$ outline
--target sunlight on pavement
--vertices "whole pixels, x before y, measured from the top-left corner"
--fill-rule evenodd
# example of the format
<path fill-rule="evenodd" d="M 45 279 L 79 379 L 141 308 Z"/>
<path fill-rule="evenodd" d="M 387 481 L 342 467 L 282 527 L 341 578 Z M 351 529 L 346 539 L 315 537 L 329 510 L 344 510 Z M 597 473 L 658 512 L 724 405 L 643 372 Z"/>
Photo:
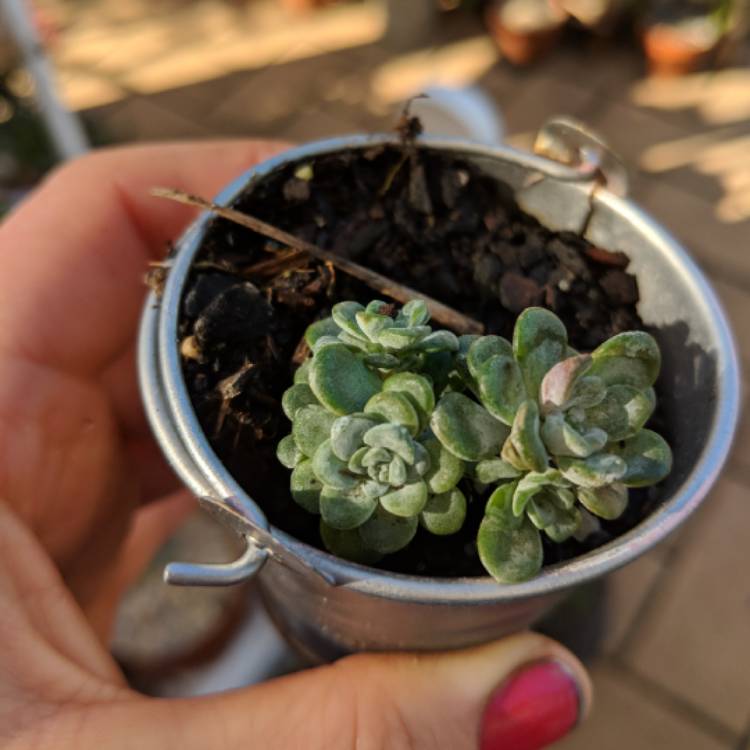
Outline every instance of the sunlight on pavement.
<path fill-rule="evenodd" d="M 477 37 L 446 45 L 438 49 L 423 50 L 391 59 L 374 72 L 372 82 L 373 93 L 381 102 L 391 103 L 401 101 L 431 86 L 459 87 L 472 84 L 496 63 L 499 58 L 497 48 L 487 35 Z"/>
<path fill-rule="evenodd" d="M 692 108 L 697 109 L 705 123 L 717 125 L 750 119 L 750 70 L 743 68 L 734 68 L 718 71 L 708 72 L 670 79 L 651 78 L 637 83 L 631 92 L 633 102 L 639 106 L 668 110 Z"/>
<path fill-rule="evenodd" d="M 248 10 L 240 11 L 221 3 L 205 2 L 192 3 L 177 14 L 146 14 L 140 19 L 126 23 L 106 17 L 97 19 L 89 16 L 80 27 L 67 30 L 53 51 L 63 98 L 72 109 L 81 109 L 102 105 L 123 98 L 129 93 L 153 93 L 208 80 L 241 70 L 257 69 L 371 43 L 382 36 L 386 22 L 385 5 L 377 0 L 369 0 L 360 4 L 326 9 L 303 19 L 273 16 L 267 4 L 253 4 Z"/>
<path fill-rule="evenodd" d="M 715 127 L 707 132 L 653 145 L 646 149 L 640 157 L 640 166 L 647 172 L 662 173 L 681 168 L 689 168 L 716 181 L 724 193 L 714 208 L 715 216 L 723 222 L 732 223 L 750 219 L 750 108 L 750 71 L 745 69 L 729 69 L 721 71 L 691 75 L 680 79 L 652 79 L 637 83 L 631 91 L 631 99 L 639 106 L 671 111 L 695 109 L 706 124 Z"/>

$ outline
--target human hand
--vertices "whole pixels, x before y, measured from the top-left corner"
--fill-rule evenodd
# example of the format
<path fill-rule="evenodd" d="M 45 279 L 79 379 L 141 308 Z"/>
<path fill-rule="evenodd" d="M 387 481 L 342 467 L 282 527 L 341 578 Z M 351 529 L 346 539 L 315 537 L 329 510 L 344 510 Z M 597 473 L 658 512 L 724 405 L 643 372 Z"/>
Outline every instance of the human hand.
<path fill-rule="evenodd" d="M 558 644 L 536 635 L 522 634 L 488 646 L 442 655 L 364 655 L 250 688 L 202 699 L 151 699 L 130 691 L 105 646 L 117 598 L 191 505 L 150 436 L 137 391 L 134 360 L 135 333 L 144 297 L 142 278 L 148 262 L 163 257 L 167 242 L 178 235 L 193 213 L 189 208 L 151 198 L 147 192 L 155 185 L 172 185 L 209 196 L 235 176 L 280 147 L 253 141 L 136 147 L 105 152 L 81 159 L 54 173 L 0 228 L 0 673 L 0 744 L 6 748 L 50 747 L 56 750 L 106 748 L 231 750 L 251 746 L 266 748 L 470 748 L 524 750 L 541 747 L 570 730 L 589 705 L 590 685 L 581 664 Z"/>

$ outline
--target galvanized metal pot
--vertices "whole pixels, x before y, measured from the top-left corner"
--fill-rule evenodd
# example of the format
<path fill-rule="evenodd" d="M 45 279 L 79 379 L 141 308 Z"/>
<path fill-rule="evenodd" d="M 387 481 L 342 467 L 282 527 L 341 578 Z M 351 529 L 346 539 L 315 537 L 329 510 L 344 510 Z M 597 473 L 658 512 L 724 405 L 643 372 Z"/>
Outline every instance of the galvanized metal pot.
<path fill-rule="evenodd" d="M 551 228 L 579 231 L 598 246 L 627 253 L 641 289 L 640 314 L 646 323 L 657 328 L 664 359 L 661 394 L 673 431 L 674 470 L 664 486 L 665 502 L 635 529 L 585 556 L 545 569 L 537 578 L 517 585 L 500 585 L 490 578 L 444 579 L 399 575 L 349 563 L 300 542 L 268 524 L 262 512 L 214 454 L 192 408 L 181 371 L 177 332 L 180 303 L 189 269 L 212 217 L 204 212 L 179 241 L 161 300 L 151 297 L 145 306 L 140 339 L 139 364 L 143 398 L 154 432 L 174 470 L 202 502 L 246 537 L 248 546 L 242 558 L 231 565 L 210 566 L 176 563 L 167 568 L 166 580 L 183 585 L 229 585 L 257 574 L 269 611 L 288 639 L 313 660 L 325 661 L 355 650 L 450 649 L 488 641 L 530 625 L 569 589 L 619 568 L 653 547 L 695 511 L 715 481 L 729 451 L 739 408 L 739 375 L 735 348 L 727 321 L 707 281 L 683 248 L 658 224 L 617 192 L 624 192 L 622 174 L 608 152 L 590 135 L 561 121 L 544 130 L 537 149 L 547 157 L 503 147 L 494 148 L 444 140 L 425 139 L 421 147 L 451 152 L 514 187 L 520 204 Z M 312 143 L 287 152 L 249 170 L 221 192 L 216 201 L 224 205 L 283 165 L 342 150 L 360 150 L 393 140 L 390 136 L 357 137 Z M 602 188 L 602 174 L 608 175 L 610 189 Z"/>

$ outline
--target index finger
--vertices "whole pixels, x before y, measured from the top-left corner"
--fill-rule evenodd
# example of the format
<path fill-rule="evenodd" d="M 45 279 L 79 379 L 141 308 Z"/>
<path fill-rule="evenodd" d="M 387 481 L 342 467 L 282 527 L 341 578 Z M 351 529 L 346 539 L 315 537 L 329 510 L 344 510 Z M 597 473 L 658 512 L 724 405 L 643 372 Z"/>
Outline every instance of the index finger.
<path fill-rule="evenodd" d="M 56 172 L 0 226 L 0 256 L 4 268 L 0 278 L 0 351 L 23 356 L 73 374 L 84 375 L 98 372 L 119 355 L 133 339 L 145 293 L 143 277 L 149 261 L 163 256 L 168 241 L 176 237 L 195 213 L 195 209 L 149 196 L 150 187 L 166 185 L 209 196 L 249 167 L 283 149 L 283 144 L 259 141 L 218 141 L 125 147 L 98 152 L 68 164 Z"/>

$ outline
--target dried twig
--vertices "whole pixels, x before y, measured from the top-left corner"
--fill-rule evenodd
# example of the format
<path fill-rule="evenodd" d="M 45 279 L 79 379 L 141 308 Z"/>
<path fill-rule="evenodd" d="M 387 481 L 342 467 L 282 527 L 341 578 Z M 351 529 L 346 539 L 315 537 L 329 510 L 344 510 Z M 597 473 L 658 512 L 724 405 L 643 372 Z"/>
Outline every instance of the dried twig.
<path fill-rule="evenodd" d="M 308 253 L 298 250 L 293 250 L 239 269 L 239 273 L 244 276 L 271 276 L 300 267 L 308 262 L 309 257 Z"/>
<path fill-rule="evenodd" d="M 234 209 L 222 206 L 194 195 L 182 191 L 166 188 L 153 188 L 150 194 L 208 210 L 223 218 L 248 228 L 262 235 L 294 249 L 306 252 L 315 259 L 332 264 L 337 269 L 365 283 L 375 291 L 388 296 L 403 304 L 412 299 L 419 298 L 425 301 L 432 317 L 435 321 L 461 334 L 482 334 L 485 330 L 483 324 L 426 295 L 411 288 L 393 281 L 387 277 L 342 257 L 322 249 L 313 244 L 288 233 L 266 222 Z"/>

